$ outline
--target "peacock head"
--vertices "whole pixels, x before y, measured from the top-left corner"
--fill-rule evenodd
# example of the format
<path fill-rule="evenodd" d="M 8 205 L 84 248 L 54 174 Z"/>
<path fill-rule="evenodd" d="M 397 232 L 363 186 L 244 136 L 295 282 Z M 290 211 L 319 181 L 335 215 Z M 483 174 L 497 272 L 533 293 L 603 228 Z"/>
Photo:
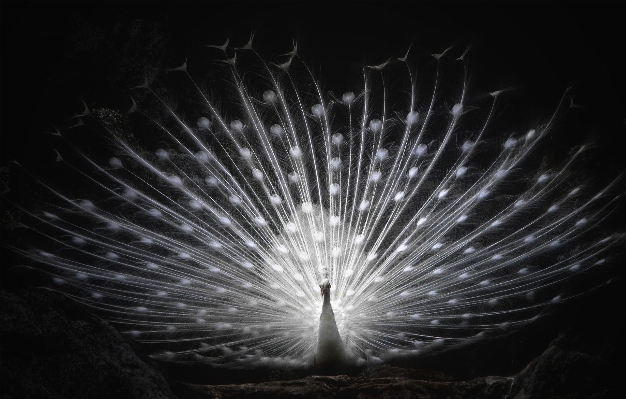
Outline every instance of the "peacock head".
<path fill-rule="evenodd" d="M 324 280 L 320 285 L 321 293 L 322 297 L 329 294 L 330 292 L 331 285 L 328 280 Z"/>

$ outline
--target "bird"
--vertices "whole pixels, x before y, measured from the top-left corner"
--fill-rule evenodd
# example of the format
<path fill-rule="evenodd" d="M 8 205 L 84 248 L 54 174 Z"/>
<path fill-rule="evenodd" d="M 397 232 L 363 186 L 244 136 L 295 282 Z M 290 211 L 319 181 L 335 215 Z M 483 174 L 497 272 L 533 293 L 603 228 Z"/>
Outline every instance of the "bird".
<path fill-rule="evenodd" d="M 314 366 L 323 369 L 351 366 L 352 361 L 338 330 L 334 314 L 330 300 L 330 293 L 331 285 L 326 279 L 320 286 L 323 303 L 318 330 L 318 338 Z"/>
<path fill-rule="evenodd" d="M 505 134 L 494 127 L 512 89 L 490 87 L 484 94 L 470 91 L 469 47 L 455 58 L 453 46 L 438 54 L 413 55 L 413 47 L 395 61 L 361 69 L 362 82 L 339 96 L 325 88 L 311 66 L 295 49 L 282 61 L 270 62 L 258 52 L 251 38 L 243 47 L 205 45 L 220 52 L 214 66 L 220 79 L 209 82 L 210 91 L 195 74 L 192 61 L 163 72 L 167 79 L 151 76 L 133 89 L 131 113 L 88 105 L 75 124 L 53 135 L 71 155 L 58 157 L 80 185 L 62 188 L 33 176 L 45 194 L 37 207 L 18 205 L 42 239 L 32 246 L 13 248 L 49 275 L 47 289 L 58 291 L 90 307 L 159 360 L 200 362 L 218 367 L 334 367 L 383 363 L 401 357 L 414 357 L 439 348 L 476 341 L 531 324 L 554 307 L 583 293 L 567 291 L 567 282 L 605 266 L 611 250 L 623 240 L 623 233 L 606 233 L 599 228 L 619 203 L 618 176 L 600 190 L 574 179 L 577 164 L 590 145 L 579 145 L 563 162 L 535 161 L 544 141 L 574 104 L 568 88 L 548 119 Z M 70 138 L 74 130 L 89 132 L 99 144 L 89 151 Z"/>

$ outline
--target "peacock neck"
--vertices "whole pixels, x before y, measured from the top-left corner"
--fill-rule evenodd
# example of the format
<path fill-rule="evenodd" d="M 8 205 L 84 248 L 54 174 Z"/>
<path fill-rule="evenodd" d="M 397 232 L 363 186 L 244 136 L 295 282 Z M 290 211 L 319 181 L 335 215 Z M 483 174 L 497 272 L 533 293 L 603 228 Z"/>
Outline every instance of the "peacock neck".
<path fill-rule="evenodd" d="M 324 306 L 330 306 L 330 290 L 329 290 L 324 294 L 323 305 Z"/>

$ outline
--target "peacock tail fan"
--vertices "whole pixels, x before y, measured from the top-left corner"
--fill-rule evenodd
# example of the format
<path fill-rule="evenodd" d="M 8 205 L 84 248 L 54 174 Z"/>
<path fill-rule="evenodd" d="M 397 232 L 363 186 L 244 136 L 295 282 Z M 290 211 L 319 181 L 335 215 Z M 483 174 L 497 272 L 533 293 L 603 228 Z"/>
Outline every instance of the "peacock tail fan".
<path fill-rule="evenodd" d="M 321 306 L 319 284 L 326 279 L 332 286 L 332 307 L 338 331 L 349 353 L 360 364 L 377 363 L 400 356 L 415 356 L 427 351 L 508 331 L 533 322 L 559 303 L 583 293 L 567 289 L 572 278 L 603 266 L 609 250 L 620 242 L 621 234 L 598 234 L 598 227 L 617 205 L 616 179 L 600 190 L 590 191 L 574 172 L 588 145 L 580 146 L 558 165 L 541 159 L 542 142 L 573 105 L 567 91 L 548 117 L 523 131 L 494 129 L 512 91 L 496 87 L 486 93 L 473 89 L 468 62 L 472 47 L 453 46 L 439 54 L 419 54 L 413 49 L 382 64 L 354 68 L 359 80 L 350 92 L 334 93 L 295 48 L 271 61 L 258 53 L 252 40 L 235 50 L 229 43 L 204 49 L 214 59 L 208 67 L 191 63 L 149 76 L 134 89 L 129 112 L 87 105 L 71 127 L 55 132 L 58 159 L 71 179 L 61 188 L 32 176 L 44 189 L 37 206 L 21 207 L 29 216 L 29 227 L 44 237 L 39 248 L 14 248 L 50 274 L 48 286 L 93 308 L 121 331 L 141 343 L 157 358 L 201 362 L 228 367 L 282 366 L 309 367 L 315 354 Z"/>

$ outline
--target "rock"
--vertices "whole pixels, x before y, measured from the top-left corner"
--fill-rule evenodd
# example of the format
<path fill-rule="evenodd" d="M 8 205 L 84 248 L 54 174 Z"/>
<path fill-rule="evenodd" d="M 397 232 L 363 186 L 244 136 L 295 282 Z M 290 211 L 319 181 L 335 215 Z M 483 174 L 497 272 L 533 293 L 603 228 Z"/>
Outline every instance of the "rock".
<path fill-rule="evenodd" d="M 619 369 L 625 359 L 622 351 L 615 349 L 611 343 L 598 341 L 589 345 L 589 341 L 585 342 L 585 336 L 576 331 L 570 330 L 559 335 L 542 355 L 533 360 L 525 369 L 515 376 L 512 392 L 513 398 L 517 399 L 540 398 L 548 397 L 553 398 L 600 398 L 617 397 L 617 384 L 621 375 Z"/>
<path fill-rule="evenodd" d="M 574 399 L 624 397 L 622 392 L 623 365 L 626 360 L 626 352 L 623 339 L 623 332 L 626 323 L 623 318 L 615 318 L 613 305 L 621 302 L 624 290 L 623 284 L 610 284 L 603 290 L 587 296 L 574 307 L 568 309 L 575 317 L 570 318 L 569 322 L 561 327 L 561 331 L 544 352 L 533 360 L 515 376 L 510 398 L 521 399 L 533 398 Z"/>
<path fill-rule="evenodd" d="M 224 399 L 245 397 L 250 398 L 290 398 L 294 397 L 305 398 L 415 398 L 429 398 L 429 399 L 462 397 L 473 398 L 502 398 L 510 391 L 511 379 L 503 377 L 493 377 L 479 378 L 471 381 L 449 382 L 436 382 L 403 378 L 379 378 L 336 376 L 312 376 L 304 379 L 292 381 L 278 381 L 255 384 L 226 385 L 208 386 L 204 388 L 209 397 Z"/>
<path fill-rule="evenodd" d="M 21 290 L 16 292 L 0 291 L 0 333 L 2 338 L 0 348 L 0 374 L 2 378 L 2 398 L 151 398 L 166 399 L 175 397 L 165 379 L 151 366 L 147 364 L 150 360 L 137 354 L 129 342 L 107 323 L 90 313 L 86 307 L 56 293 L 40 290 Z"/>

